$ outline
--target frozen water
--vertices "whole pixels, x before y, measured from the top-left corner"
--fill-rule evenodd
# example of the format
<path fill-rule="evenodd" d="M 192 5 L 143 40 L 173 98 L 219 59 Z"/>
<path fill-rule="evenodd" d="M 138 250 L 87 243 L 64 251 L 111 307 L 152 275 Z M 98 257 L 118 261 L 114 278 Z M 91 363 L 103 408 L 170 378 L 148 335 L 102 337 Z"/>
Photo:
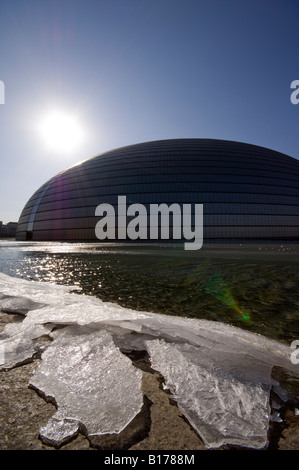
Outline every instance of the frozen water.
<path fill-rule="evenodd" d="M 247 445 L 250 440 L 250 447 L 257 448 L 264 447 L 267 443 L 267 434 L 270 408 L 269 403 L 269 394 L 271 386 L 271 366 L 263 364 L 256 374 L 256 363 L 246 364 L 245 368 L 241 370 L 238 363 L 240 359 L 235 355 L 225 354 L 225 358 L 220 359 L 217 347 L 207 352 L 189 344 L 167 343 L 163 340 L 156 340 L 147 342 L 153 368 L 159 370 L 165 378 L 166 385 L 172 393 L 183 413 L 202 437 L 207 447 L 217 447 L 224 444 Z"/>
<path fill-rule="evenodd" d="M 51 418 L 45 426 L 41 427 L 40 432 L 40 436 L 44 442 L 57 447 L 68 441 L 78 434 L 80 426 L 80 423 L 76 420 L 61 417 L 59 413 L 56 414 Z"/>
<path fill-rule="evenodd" d="M 88 436 L 109 433 L 119 433 L 135 416 L 141 410 L 143 403 L 143 397 L 140 389 L 142 372 L 132 365 L 131 361 L 116 348 L 110 334 L 103 330 L 94 330 L 88 331 L 77 326 L 69 326 L 59 332 L 56 338 L 42 355 L 42 361 L 29 383 L 40 390 L 47 396 L 55 398 L 59 413 L 59 431 L 65 439 L 65 427 L 62 420 L 74 420 L 83 424 L 87 431 Z M 44 435 L 48 434 L 53 435 L 52 425 L 48 425 L 48 430 L 44 430 Z M 50 421 L 54 424 L 57 431 L 57 415 L 55 421 Z"/>
<path fill-rule="evenodd" d="M 36 338 L 47 331 L 54 341 L 47 343 L 40 365 L 31 380 L 32 385 L 55 400 L 58 410 L 52 418 L 41 431 L 44 438 L 57 443 L 78 432 L 79 423 L 85 427 L 88 434 L 119 433 L 134 417 L 140 410 L 143 402 L 141 391 L 141 373 L 121 351 L 144 349 L 148 351 L 153 368 L 160 371 L 183 413 L 202 438 L 209 449 L 224 444 L 235 444 L 255 448 L 263 448 L 267 443 L 267 434 L 271 412 L 269 401 L 271 387 L 275 387 L 275 393 L 287 401 L 288 391 L 281 388 L 279 382 L 274 383 L 271 374 L 273 366 L 278 366 L 298 377 L 298 368 L 290 362 L 290 348 L 283 344 L 220 322 L 182 318 L 135 311 L 89 296 L 79 295 L 73 292 L 73 287 L 60 286 L 53 284 L 27 281 L 0 274 L 0 294 L 3 301 L 13 297 L 18 309 L 28 310 L 22 323 L 8 325 L 1 337 L 5 345 L 5 363 L 11 366 L 34 353 Z M 53 330 L 54 325 L 65 325 L 62 329 Z"/>
<path fill-rule="evenodd" d="M 44 306 L 44 304 L 39 302 L 35 302 L 25 297 L 20 297 L 4 295 L 0 295 L 0 307 L 1 311 L 9 313 L 15 313 L 25 315 L 29 310 L 33 310 Z"/>
<path fill-rule="evenodd" d="M 68 300 L 68 295 L 64 296 L 63 294 L 67 294 L 74 290 L 78 290 L 78 286 L 69 286 L 55 285 L 48 282 L 33 282 L 18 278 L 13 278 L 0 272 L 0 291 L 2 300 L 6 296 L 24 299 L 24 298 L 31 301 L 44 304 L 49 304 L 54 305 Z"/>
<path fill-rule="evenodd" d="M 0 369 L 8 369 L 20 364 L 29 359 L 31 359 L 34 354 L 40 350 L 40 345 L 35 340 L 41 336 L 46 335 L 52 330 L 53 325 L 41 325 L 37 324 L 25 325 L 22 323 L 13 323 L 6 326 L 0 340 L 0 350 L 3 352 L 0 355 Z"/>

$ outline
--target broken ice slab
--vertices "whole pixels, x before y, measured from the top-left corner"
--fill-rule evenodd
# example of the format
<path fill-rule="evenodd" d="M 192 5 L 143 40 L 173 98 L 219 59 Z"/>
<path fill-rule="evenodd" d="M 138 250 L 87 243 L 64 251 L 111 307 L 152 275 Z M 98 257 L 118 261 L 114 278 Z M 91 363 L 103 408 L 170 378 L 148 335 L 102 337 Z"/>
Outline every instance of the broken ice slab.
<path fill-rule="evenodd" d="M 77 286 L 70 286 L 58 285 L 48 282 L 42 282 L 30 281 L 0 273 L 0 308 L 1 306 L 1 298 L 4 303 L 11 297 L 14 298 L 14 302 L 18 303 L 18 307 L 33 310 L 38 306 L 35 304 L 61 306 L 69 301 L 76 302 L 76 299 L 68 296 L 72 291 L 76 290 L 77 291 L 81 289 Z"/>
<path fill-rule="evenodd" d="M 42 360 L 37 370 L 30 380 L 30 384 L 47 396 L 55 400 L 60 418 L 59 433 L 65 437 L 68 431 L 63 424 L 63 420 L 76 420 L 84 426 L 88 435 L 96 435 L 110 433 L 118 433 L 128 425 L 141 409 L 143 405 L 143 395 L 141 391 L 141 384 L 142 372 L 134 367 L 131 361 L 116 348 L 110 334 L 103 330 L 94 330 L 82 327 L 70 326 L 56 332 L 56 338 L 42 355 Z M 58 422 L 49 421 L 46 430 L 43 434 L 48 434 L 49 439 L 53 439 Z"/>
<path fill-rule="evenodd" d="M 118 325 L 119 327 L 128 328 L 132 330 L 139 330 L 142 328 L 134 321 L 144 317 L 148 318 L 152 314 L 138 312 L 136 311 L 122 308 L 114 304 L 108 304 L 94 297 L 73 295 L 68 304 L 64 303 L 60 306 L 52 305 L 47 306 L 41 309 L 37 309 L 29 312 L 24 320 L 25 324 L 45 323 L 52 322 L 50 323 L 69 325 L 92 325 L 96 327 L 108 325 Z"/>
<path fill-rule="evenodd" d="M 37 352 L 38 348 L 35 340 L 41 336 L 49 334 L 53 327 L 51 324 L 47 325 L 25 325 L 22 323 L 7 324 L 1 337 L 4 338 L 0 340 L 0 349 L 2 353 L 0 355 L 0 369 L 8 369 L 16 366 L 31 358 Z"/>
<path fill-rule="evenodd" d="M 172 393 L 183 413 L 202 438 L 208 448 L 214 448 L 226 444 L 230 444 L 255 448 L 263 448 L 267 443 L 267 434 L 270 414 L 269 397 L 271 385 L 271 365 L 252 360 L 245 363 L 243 371 L 239 364 L 240 359 L 234 354 L 219 352 L 216 347 L 212 349 L 198 348 L 189 344 L 168 343 L 163 340 L 147 341 L 147 347 L 150 355 L 152 367 L 163 375 L 167 386 Z"/>
<path fill-rule="evenodd" d="M 50 418 L 46 425 L 40 428 L 40 432 L 39 435 L 43 443 L 50 445 L 54 447 L 59 447 L 66 443 L 78 435 L 80 424 L 77 420 L 65 418 L 61 417 L 59 412 L 55 414 Z"/>
<path fill-rule="evenodd" d="M 30 298 L 19 296 L 14 296 L 10 295 L 0 294 L 0 309 L 2 312 L 15 314 L 26 315 L 28 311 L 41 308 L 46 305 L 45 303 L 32 301 Z"/>

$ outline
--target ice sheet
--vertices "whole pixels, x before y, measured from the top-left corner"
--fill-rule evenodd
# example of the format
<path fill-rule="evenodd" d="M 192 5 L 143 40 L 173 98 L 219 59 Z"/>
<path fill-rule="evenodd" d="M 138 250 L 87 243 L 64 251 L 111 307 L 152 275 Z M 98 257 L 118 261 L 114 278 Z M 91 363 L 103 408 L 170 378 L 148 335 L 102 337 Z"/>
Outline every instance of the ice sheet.
<path fill-rule="evenodd" d="M 210 351 L 200 349 L 189 344 L 167 343 L 163 340 L 147 341 L 147 347 L 151 357 L 152 367 L 157 370 L 164 376 L 166 385 L 172 393 L 183 413 L 189 420 L 200 435 L 208 448 L 217 447 L 226 444 L 246 446 L 250 440 L 250 448 L 263 448 L 267 443 L 267 433 L 270 413 L 269 396 L 271 385 L 271 366 L 248 361 L 244 368 L 240 369 L 238 356 L 227 352 L 223 358 L 223 351 L 218 351 L 217 347 Z"/>
<path fill-rule="evenodd" d="M 2 294 L 0 294 L 0 307 L 1 311 L 9 313 L 15 313 L 25 315 L 28 311 L 43 307 L 44 304 L 40 302 L 35 302 L 25 297 L 20 297 Z"/>
<path fill-rule="evenodd" d="M 47 395 L 54 398 L 57 404 L 59 414 L 55 416 L 56 421 L 51 420 L 47 430 L 43 429 L 43 435 L 51 434 L 53 440 L 52 424 L 55 424 L 57 433 L 57 427 L 58 415 L 61 436 L 57 436 L 58 441 L 65 438 L 66 431 L 63 420 L 69 428 L 69 420 L 74 420 L 81 423 L 87 431 L 87 435 L 94 435 L 110 433 L 120 433 L 142 408 L 143 398 L 141 391 L 141 371 L 135 368 L 130 360 L 116 348 L 110 334 L 103 330 L 88 331 L 77 326 L 69 326 L 58 333 L 56 338 L 42 355 L 42 361 L 29 383 Z"/>
<path fill-rule="evenodd" d="M 25 357 L 33 353 L 35 339 L 46 330 L 53 339 L 53 343 L 47 343 L 40 366 L 32 380 L 33 385 L 47 395 L 53 396 L 57 402 L 58 412 L 40 432 L 51 440 L 63 441 L 67 435 L 77 432 L 78 423 L 83 423 L 91 434 L 120 432 L 141 408 L 140 373 L 122 352 L 137 349 L 147 349 L 153 366 L 161 373 L 185 416 L 203 439 L 207 447 L 212 448 L 227 443 L 262 449 L 266 445 L 270 412 L 269 399 L 271 384 L 271 371 L 273 366 L 279 366 L 298 377 L 298 368 L 290 362 L 290 348 L 286 345 L 240 329 L 217 322 L 139 312 L 121 307 L 90 296 L 79 295 L 70 287 L 13 278 L 0 273 L 0 296 L 13 296 L 20 309 L 23 301 L 28 311 L 22 323 L 11 325 L 3 332 L 2 350 L 8 348 L 8 354 L 3 354 L 11 367 L 21 351 L 26 350 Z M 282 390 L 277 382 L 274 387 L 279 396 L 287 396 L 288 390 Z M 53 331 L 54 325 L 69 325 L 61 329 Z"/>
<path fill-rule="evenodd" d="M 25 325 L 22 323 L 13 323 L 7 325 L 0 339 L 0 370 L 3 368 L 8 369 L 20 364 L 32 358 L 33 355 L 38 352 L 41 348 L 36 340 L 41 336 L 49 334 L 53 327 L 53 325 L 33 324 L 29 325 Z"/>

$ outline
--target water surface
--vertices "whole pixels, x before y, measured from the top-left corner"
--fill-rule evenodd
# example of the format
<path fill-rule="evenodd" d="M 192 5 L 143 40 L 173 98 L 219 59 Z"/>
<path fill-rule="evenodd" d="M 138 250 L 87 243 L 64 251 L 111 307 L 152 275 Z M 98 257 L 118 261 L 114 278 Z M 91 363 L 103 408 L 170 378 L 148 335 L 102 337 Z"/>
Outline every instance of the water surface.
<path fill-rule="evenodd" d="M 10 240 L 0 240 L 0 271 L 9 275 L 37 281 L 80 286 L 83 294 L 96 296 L 105 301 L 111 301 L 136 310 L 145 310 L 151 312 L 220 321 L 227 323 L 277 339 L 289 342 L 299 338 L 299 252 L 298 245 L 287 243 L 269 244 L 265 243 L 237 244 L 228 243 L 204 245 L 202 249 L 197 251 L 185 251 L 182 244 L 152 244 L 70 243 L 18 242 Z"/>

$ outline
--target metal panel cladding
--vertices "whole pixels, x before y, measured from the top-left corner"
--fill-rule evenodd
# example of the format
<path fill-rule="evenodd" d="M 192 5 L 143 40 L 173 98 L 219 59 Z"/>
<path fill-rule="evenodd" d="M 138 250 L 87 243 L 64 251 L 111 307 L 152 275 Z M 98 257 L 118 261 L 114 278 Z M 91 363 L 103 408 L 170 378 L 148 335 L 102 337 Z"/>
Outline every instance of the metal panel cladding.
<path fill-rule="evenodd" d="M 98 219 L 95 215 L 95 209 L 99 204 L 106 203 L 113 205 L 117 209 L 118 195 L 126 195 L 127 204 L 139 203 L 147 207 L 151 204 L 203 204 L 203 230 L 204 240 L 212 239 L 229 240 L 236 239 L 299 240 L 299 161 L 289 156 L 266 148 L 239 142 L 210 139 L 174 139 L 141 143 L 112 150 L 86 160 L 54 176 L 33 194 L 22 211 L 17 228 L 17 240 L 55 241 L 98 241 L 95 235 L 95 227 Z"/>

